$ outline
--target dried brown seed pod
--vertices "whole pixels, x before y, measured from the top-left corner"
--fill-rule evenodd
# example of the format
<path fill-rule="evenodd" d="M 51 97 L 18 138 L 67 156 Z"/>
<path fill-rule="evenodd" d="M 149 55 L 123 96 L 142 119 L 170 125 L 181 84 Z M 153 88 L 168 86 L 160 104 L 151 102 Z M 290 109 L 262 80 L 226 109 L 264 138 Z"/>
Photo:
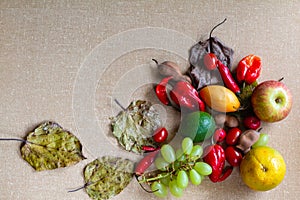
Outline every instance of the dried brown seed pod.
<path fill-rule="evenodd" d="M 226 114 L 220 113 L 222 114 L 218 114 L 214 116 L 215 122 L 218 126 L 219 125 L 224 126 L 224 125 L 226 121 Z"/>
<path fill-rule="evenodd" d="M 230 115 L 226 115 L 225 127 L 226 126 L 227 126 L 231 128 L 236 127 L 240 126 L 239 125 L 239 122 L 237 118 L 237 117 Z"/>
<path fill-rule="evenodd" d="M 259 138 L 260 133 L 254 130 L 250 129 L 245 131 L 240 135 L 238 145 L 235 146 L 240 149 L 245 153 L 247 153 L 250 149 L 251 147 Z"/>
<path fill-rule="evenodd" d="M 174 81 L 186 81 L 190 83 L 191 83 L 191 78 L 189 76 L 185 75 L 184 76 L 180 70 L 180 68 L 177 63 L 170 61 L 165 61 L 159 64 L 158 63 L 157 61 L 153 59 L 157 64 L 157 67 L 159 74 L 165 77 L 173 76 Z"/>
<path fill-rule="evenodd" d="M 159 63 L 157 67 L 159 72 L 162 76 L 181 76 L 182 74 L 180 70 L 178 65 L 174 62 L 170 61 L 164 61 L 164 62 L 160 64 Z"/>
<path fill-rule="evenodd" d="M 215 115 L 214 119 L 215 119 L 216 124 L 220 126 L 224 126 L 224 125 L 231 128 L 236 127 L 240 126 L 239 125 L 239 122 L 237 118 L 235 116 L 223 114 L 224 113 L 220 113 L 220 114 Z"/>

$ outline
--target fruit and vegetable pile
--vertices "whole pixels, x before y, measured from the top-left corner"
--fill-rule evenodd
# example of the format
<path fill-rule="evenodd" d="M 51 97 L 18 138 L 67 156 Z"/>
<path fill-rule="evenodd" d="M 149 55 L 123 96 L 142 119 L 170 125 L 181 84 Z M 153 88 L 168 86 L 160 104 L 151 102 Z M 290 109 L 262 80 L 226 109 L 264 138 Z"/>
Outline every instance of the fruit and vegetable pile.
<path fill-rule="evenodd" d="M 233 60 L 233 50 L 222 43 L 219 39 L 211 36 L 212 32 L 206 41 L 197 43 L 190 51 L 190 66 L 187 72 L 182 74 L 178 65 L 170 60 L 160 63 L 155 60 L 158 71 L 162 78 L 156 86 L 155 91 L 157 97 L 161 103 L 167 106 L 172 106 L 181 113 L 181 123 L 177 133 L 182 137 L 181 147 L 175 150 L 171 145 L 164 141 L 154 149 L 152 153 L 148 154 L 137 164 L 135 173 L 140 184 L 148 184 L 152 192 L 159 197 L 166 197 L 169 191 L 174 197 L 181 197 L 189 182 L 195 185 L 199 185 L 206 175 L 214 183 L 225 181 L 231 174 L 234 167 L 239 167 L 241 177 L 245 184 L 254 190 L 263 191 L 275 188 L 284 178 L 286 167 L 283 157 L 274 149 L 267 146 L 269 135 L 261 132 L 263 123 L 277 122 L 286 118 L 292 108 L 292 94 L 280 79 L 257 82 L 262 70 L 262 62 L 259 56 L 251 54 L 247 55 L 239 61 L 237 66 L 232 67 Z M 154 162 L 155 170 L 148 173 L 146 171 Z"/>
<path fill-rule="evenodd" d="M 215 183 L 223 182 L 231 175 L 234 168 L 239 168 L 241 178 L 246 185 L 253 190 L 262 191 L 270 190 L 279 185 L 284 178 L 286 169 L 285 162 L 280 153 L 271 147 L 267 146 L 269 135 L 262 132 L 263 124 L 277 122 L 286 118 L 292 108 L 292 94 L 281 79 L 258 82 L 262 69 L 262 62 L 259 56 L 252 54 L 247 55 L 238 62 L 237 66 L 233 66 L 233 49 L 225 45 L 216 37 L 212 37 L 213 30 L 224 22 L 225 20 L 212 29 L 207 40 L 198 42 L 190 49 L 189 68 L 185 73 L 180 72 L 180 68 L 175 62 L 167 61 L 160 63 L 154 59 L 161 81 L 155 85 L 155 95 L 163 106 L 171 106 L 181 114 L 180 125 L 175 133 L 170 134 L 165 125 L 161 123 L 159 112 L 152 107 L 150 102 L 143 100 L 134 100 L 126 109 L 121 105 L 122 111 L 116 116 L 111 118 L 112 133 L 122 148 L 130 153 L 140 154 L 142 158 L 136 163 L 130 160 L 111 156 L 103 156 L 87 164 L 83 171 L 85 185 L 69 192 L 73 192 L 84 189 L 92 199 L 108 199 L 120 193 L 130 182 L 134 177 L 143 189 L 159 197 L 166 197 L 170 193 L 176 197 L 181 197 L 188 184 L 199 185 L 205 177 Z M 56 123 L 47 121 L 36 127 L 25 139 L 11 138 L 1 138 L 0 140 L 14 140 L 22 142 L 20 150 L 22 158 L 30 164 L 37 171 L 54 169 L 73 165 L 85 159 L 80 141 L 71 133 Z M 174 135 L 180 140 L 179 144 L 173 144 Z"/>

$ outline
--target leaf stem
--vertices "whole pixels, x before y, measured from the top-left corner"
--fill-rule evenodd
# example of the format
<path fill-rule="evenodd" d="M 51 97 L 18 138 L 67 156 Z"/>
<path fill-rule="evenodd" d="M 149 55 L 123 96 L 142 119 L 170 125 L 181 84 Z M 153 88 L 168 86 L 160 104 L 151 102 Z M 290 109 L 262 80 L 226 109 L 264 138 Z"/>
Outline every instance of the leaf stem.
<path fill-rule="evenodd" d="M 114 99 L 115 103 L 123 110 L 125 111 L 126 110 L 124 106 L 116 99 Z"/>
<path fill-rule="evenodd" d="M 80 187 L 72 190 L 69 190 L 68 193 L 76 192 L 82 189 L 84 189 L 88 186 L 92 184 L 93 183 L 89 182 Z"/>
<path fill-rule="evenodd" d="M 0 138 L 0 141 L 16 141 L 26 143 L 32 143 L 28 141 L 20 138 Z"/>

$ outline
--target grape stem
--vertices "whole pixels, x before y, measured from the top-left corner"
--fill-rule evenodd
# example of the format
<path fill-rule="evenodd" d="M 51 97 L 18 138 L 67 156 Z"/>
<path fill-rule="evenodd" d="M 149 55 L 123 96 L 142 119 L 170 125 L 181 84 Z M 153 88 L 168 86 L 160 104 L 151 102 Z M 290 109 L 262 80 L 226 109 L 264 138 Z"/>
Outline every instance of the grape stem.
<path fill-rule="evenodd" d="M 142 177 L 142 179 L 137 179 L 140 184 L 145 183 L 153 182 L 169 176 L 175 173 L 176 173 L 176 171 L 184 170 L 186 171 L 192 169 L 194 165 L 200 157 L 195 158 L 197 159 L 190 159 L 185 162 L 181 163 L 181 167 L 179 169 L 175 169 L 175 166 L 173 165 L 171 165 L 170 170 L 166 172 L 165 171 L 157 170 L 147 174 L 143 174 Z"/>
<path fill-rule="evenodd" d="M 151 173 L 149 173 L 146 175 L 140 180 L 137 179 L 139 183 L 143 183 L 152 182 L 158 180 L 162 178 L 164 178 L 168 176 L 174 172 L 174 170 L 171 171 L 163 175 L 159 172 L 163 172 L 161 170 L 157 170 Z M 149 178 L 147 178 L 147 176 L 148 174 Z"/>
<path fill-rule="evenodd" d="M 146 177 L 145 175 L 142 180 L 138 180 L 139 183 L 142 184 L 140 183 L 152 182 L 166 177 L 173 173 L 174 171 L 170 172 L 169 172 L 163 175 L 161 174 L 159 174 L 153 177 L 147 178 Z M 159 171 L 161 170 L 156 170 Z"/>
<path fill-rule="evenodd" d="M 153 193 L 158 191 L 159 189 L 152 191 L 147 190 L 142 184 L 139 180 L 138 177 L 138 175 L 135 175 L 135 177 L 142 189 L 148 193 Z"/>

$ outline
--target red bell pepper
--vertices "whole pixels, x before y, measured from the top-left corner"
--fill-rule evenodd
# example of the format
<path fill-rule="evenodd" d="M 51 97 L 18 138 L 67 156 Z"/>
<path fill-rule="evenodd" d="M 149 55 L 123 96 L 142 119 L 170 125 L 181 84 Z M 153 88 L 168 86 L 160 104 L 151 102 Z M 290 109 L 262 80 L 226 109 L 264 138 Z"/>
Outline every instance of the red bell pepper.
<path fill-rule="evenodd" d="M 174 103 L 181 108 L 185 108 L 191 110 L 196 110 L 205 111 L 205 105 L 203 101 L 199 98 L 197 90 L 189 83 L 184 81 L 178 81 L 170 92 L 170 96 Z"/>
<path fill-rule="evenodd" d="M 257 79 L 260 75 L 262 66 L 260 57 L 256 56 L 257 55 L 250 54 L 242 59 L 239 63 L 236 70 L 237 78 L 238 81 L 240 82 L 244 81 L 249 84 L 251 84 L 257 80 Z"/>
<path fill-rule="evenodd" d="M 224 167 L 225 165 L 225 152 L 223 148 L 220 145 L 216 144 L 214 145 L 208 146 L 205 150 L 205 156 L 203 157 L 203 161 L 209 164 L 212 168 L 212 172 L 209 176 L 210 180 L 213 182 L 220 182 L 225 180 L 232 172 L 233 168 L 232 166 L 228 167 Z"/>

